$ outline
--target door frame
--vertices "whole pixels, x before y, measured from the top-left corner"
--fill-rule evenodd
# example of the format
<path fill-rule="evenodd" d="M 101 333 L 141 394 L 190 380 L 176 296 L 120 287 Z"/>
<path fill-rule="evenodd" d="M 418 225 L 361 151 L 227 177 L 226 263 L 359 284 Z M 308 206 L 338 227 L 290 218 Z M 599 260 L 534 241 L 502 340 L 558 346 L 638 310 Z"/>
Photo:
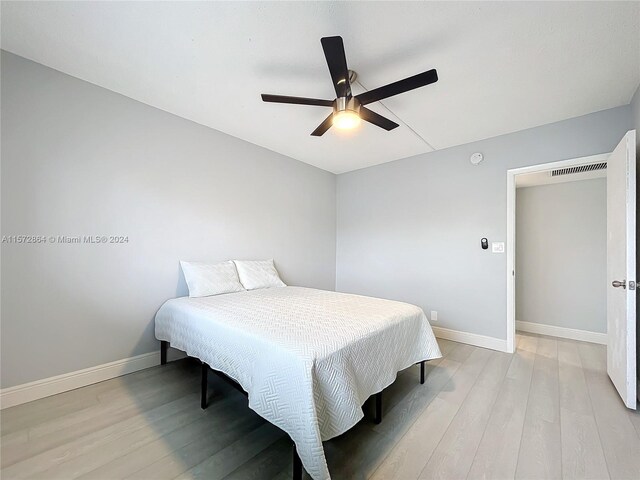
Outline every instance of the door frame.
<path fill-rule="evenodd" d="M 515 275 L 516 241 L 515 237 L 516 223 L 516 176 L 521 174 L 534 173 L 555 169 L 582 165 L 588 163 L 606 162 L 611 152 L 600 154 L 552 162 L 517 168 L 507 170 L 507 231 L 506 250 L 507 260 L 506 271 L 507 293 L 507 311 L 506 326 L 507 352 L 515 353 L 515 332 L 516 328 L 515 309 Z"/>

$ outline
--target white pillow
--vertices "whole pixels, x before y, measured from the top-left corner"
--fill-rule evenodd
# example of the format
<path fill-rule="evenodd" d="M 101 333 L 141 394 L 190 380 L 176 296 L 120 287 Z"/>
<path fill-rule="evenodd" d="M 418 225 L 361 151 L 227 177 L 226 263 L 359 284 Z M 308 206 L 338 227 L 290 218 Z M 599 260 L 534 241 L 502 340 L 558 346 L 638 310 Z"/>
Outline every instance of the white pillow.
<path fill-rule="evenodd" d="M 275 287 L 282 287 L 286 286 L 280 278 L 272 260 L 250 261 L 242 261 L 234 260 L 241 283 L 248 290 Z"/>
<path fill-rule="evenodd" d="M 244 289 L 239 280 L 238 273 L 233 261 L 228 261 L 220 263 L 192 262 L 180 261 L 181 265 L 188 288 L 190 297 L 200 297 L 243 291 Z"/>

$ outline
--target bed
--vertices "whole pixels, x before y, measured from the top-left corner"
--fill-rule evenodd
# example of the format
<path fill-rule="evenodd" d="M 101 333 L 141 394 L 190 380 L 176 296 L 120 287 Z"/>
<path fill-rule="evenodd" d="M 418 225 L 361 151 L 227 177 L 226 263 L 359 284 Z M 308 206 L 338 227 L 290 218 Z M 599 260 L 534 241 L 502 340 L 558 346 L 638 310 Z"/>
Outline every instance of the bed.
<path fill-rule="evenodd" d="M 289 434 L 295 444 L 295 450 L 306 470 L 315 480 L 330 479 L 322 442 L 344 433 L 363 417 L 362 405 L 370 396 L 380 392 L 394 381 L 398 372 L 417 363 L 440 357 L 440 351 L 430 326 L 422 310 L 416 306 L 400 302 L 300 287 L 279 287 L 196 298 L 183 297 L 169 300 L 159 310 L 155 319 L 156 338 L 184 352 L 238 383 L 248 395 L 249 407 L 264 418 Z"/>

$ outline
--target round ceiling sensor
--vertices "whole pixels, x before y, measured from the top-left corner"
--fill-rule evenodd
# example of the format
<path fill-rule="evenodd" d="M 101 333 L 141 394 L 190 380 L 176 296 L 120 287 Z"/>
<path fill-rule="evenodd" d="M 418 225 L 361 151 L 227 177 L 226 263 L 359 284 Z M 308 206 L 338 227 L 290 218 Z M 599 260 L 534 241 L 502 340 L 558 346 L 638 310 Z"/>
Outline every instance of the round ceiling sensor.
<path fill-rule="evenodd" d="M 470 160 L 471 164 L 476 165 L 480 164 L 483 160 L 484 158 L 482 153 L 478 152 L 471 154 Z"/>

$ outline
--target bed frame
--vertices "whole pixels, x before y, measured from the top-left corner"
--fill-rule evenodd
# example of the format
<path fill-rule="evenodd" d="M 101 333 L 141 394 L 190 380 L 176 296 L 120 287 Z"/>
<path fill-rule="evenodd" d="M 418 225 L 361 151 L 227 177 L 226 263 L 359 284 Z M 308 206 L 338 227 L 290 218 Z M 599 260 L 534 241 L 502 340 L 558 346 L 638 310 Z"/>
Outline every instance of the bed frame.
<path fill-rule="evenodd" d="M 201 408 L 206 409 L 208 405 L 208 374 L 210 370 L 243 394 L 248 397 L 248 393 L 234 380 L 223 373 L 212 368 L 204 362 L 201 361 Z M 303 466 L 294 443 L 293 450 L 293 480 L 302 480 L 303 476 Z M 373 395 L 375 402 L 375 411 L 374 422 L 379 425 L 382 420 L 382 391 Z M 161 341 L 161 365 L 167 364 L 167 354 L 169 346 L 169 342 L 165 341 Z M 424 384 L 425 380 L 425 365 L 426 361 L 419 362 L 420 368 L 420 384 Z"/>

